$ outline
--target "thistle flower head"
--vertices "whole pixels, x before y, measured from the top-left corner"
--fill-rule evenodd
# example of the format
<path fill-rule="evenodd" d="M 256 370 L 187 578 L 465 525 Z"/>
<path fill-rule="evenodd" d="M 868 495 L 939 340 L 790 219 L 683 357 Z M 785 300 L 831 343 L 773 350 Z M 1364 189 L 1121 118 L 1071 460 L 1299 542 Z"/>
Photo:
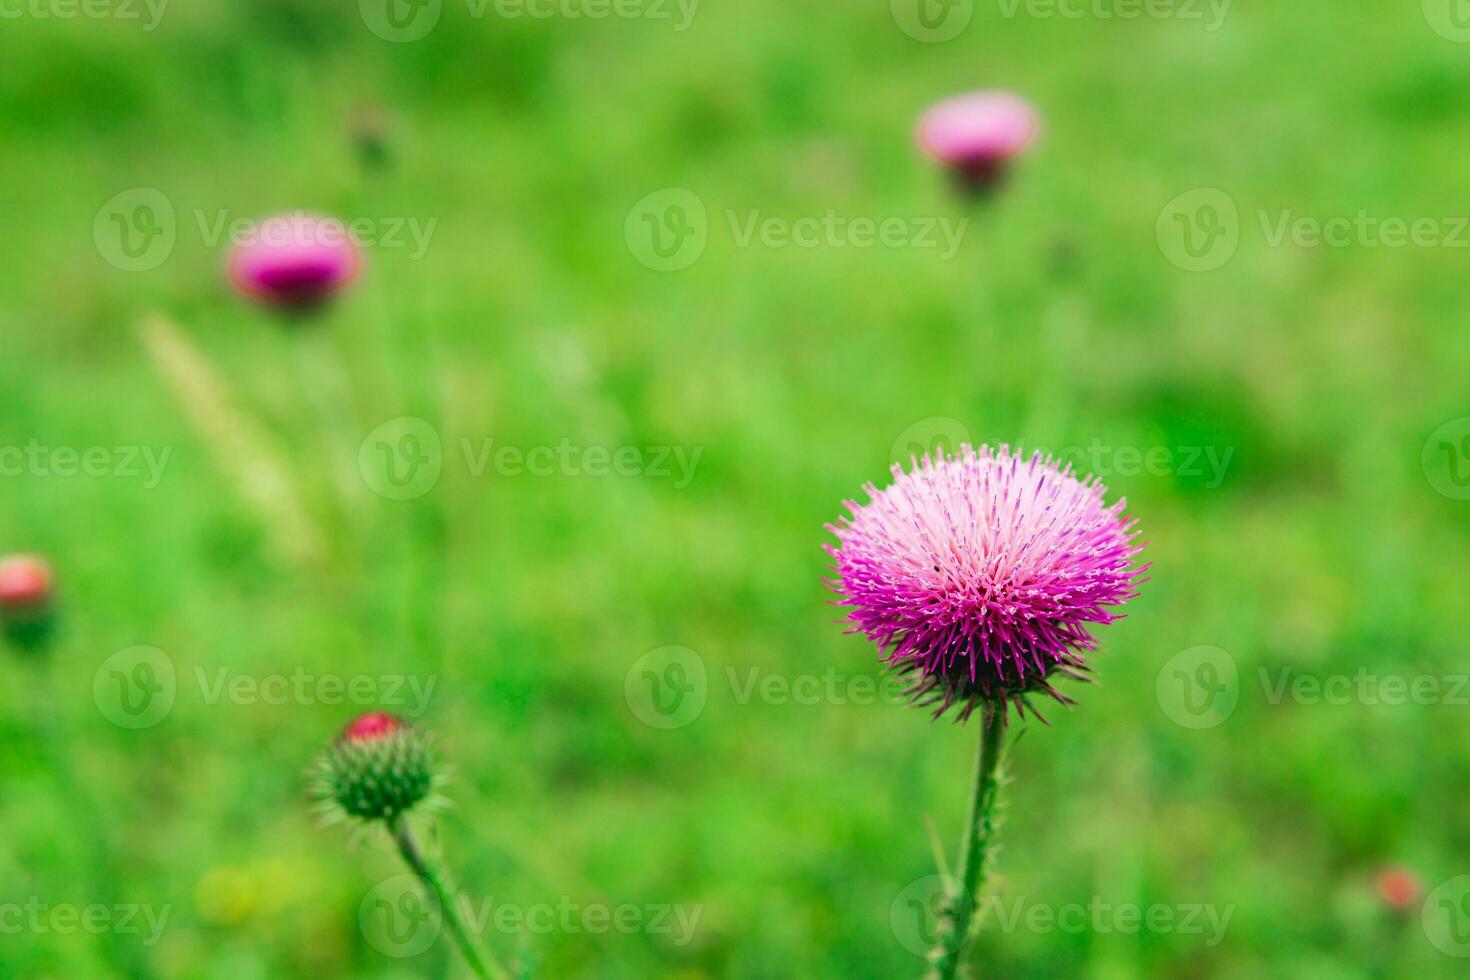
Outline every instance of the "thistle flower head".
<path fill-rule="evenodd" d="M 351 721 L 317 763 L 314 793 L 329 821 L 351 818 L 363 821 L 391 820 L 427 802 L 432 803 L 435 788 L 443 781 L 432 753 L 429 737 L 398 716 L 382 712 L 369 712 Z"/>
<path fill-rule="evenodd" d="M 918 140 L 922 149 L 938 162 L 951 169 L 967 189 L 978 192 L 989 189 L 999 181 L 1007 163 L 1024 151 L 1033 140 L 1039 128 L 1037 115 L 1030 105 L 1018 95 L 1002 91 L 980 91 L 958 96 L 937 103 L 926 112 L 919 122 Z"/>
<path fill-rule="evenodd" d="M 1123 518 L 1124 501 L 1107 506 L 1102 485 L 1094 478 L 1079 479 L 1040 453 L 1025 459 L 1005 448 L 963 446 L 954 455 L 923 456 L 908 473 L 895 464 L 893 484 L 882 490 L 867 484 L 868 503 L 846 502 L 850 514 L 829 527 L 840 543 L 827 547 L 835 560 L 837 604 L 850 607 L 847 621 L 881 648 L 891 669 L 914 674 L 913 699 L 936 707 L 936 716 L 957 705 L 962 721 L 979 705 L 1004 712 L 1010 704 L 1024 715 L 1026 696 L 1039 691 L 1071 704 L 1051 683 L 1058 676 L 1085 677 L 1085 654 L 1097 646 L 1086 625 L 1108 623 L 1119 617 L 1107 610 L 1136 595 L 1135 584 L 1144 569 L 1136 565 L 1133 523 Z"/>
<path fill-rule="evenodd" d="M 234 247 L 228 260 L 228 275 L 234 285 L 247 296 L 278 308 L 299 310 L 312 308 L 349 285 L 359 273 L 361 259 L 345 225 L 339 221 L 303 213 L 267 217 Z"/>

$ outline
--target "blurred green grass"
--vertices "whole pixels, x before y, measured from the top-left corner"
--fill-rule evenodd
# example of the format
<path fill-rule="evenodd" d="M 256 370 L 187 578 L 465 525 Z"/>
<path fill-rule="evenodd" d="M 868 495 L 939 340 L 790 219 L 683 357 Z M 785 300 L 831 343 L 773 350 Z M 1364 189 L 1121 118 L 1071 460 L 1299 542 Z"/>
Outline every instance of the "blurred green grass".
<path fill-rule="evenodd" d="M 426 717 L 457 771 L 441 836 L 468 894 L 502 903 L 682 904 L 703 910 L 691 943 L 645 933 L 490 935 L 499 951 L 529 953 L 542 977 L 908 977 L 921 967 L 889 925 L 898 892 L 933 871 L 925 819 L 953 846 L 975 734 L 887 704 L 739 704 L 726 674 L 878 676 L 872 650 L 832 624 L 821 529 L 866 480 L 882 480 L 898 436 L 922 419 L 955 418 L 977 439 L 1037 446 L 1211 447 L 1234 454 L 1219 486 L 1179 473 L 1111 476 L 1147 537 L 1151 579 L 1123 622 L 1103 631 L 1098 684 L 1016 746 L 999 870 L 1004 894 L 1051 906 L 1100 901 L 1234 906 L 1223 943 L 1184 934 L 986 931 L 972 956 L 983 977 L 1459 976 L 1411 917 L 1399 930 L 1372 903 L 1373 869 L 1404 862 L 1432 886 L 1466 872 L 1469 746 L 1463 706 L 1269 704 L 1256 672 L 1461 674 L 1467 505 L 1435 493 L 1419 463 L 1429 433 L 1466 411 L 1463 251 L 1267 247 L 1254 214 L 1449 216 L 1465 209 L 1466 50 L 1432 32 L 1415 5 L 1235 5 L 1217 33 L 1183 21 L 1008 18 L 983 3 L 959 40 L 923 45 L 898 30 L 884 3 L 853 11 L 814 2 L 701 4 L 688 32 L 649 21 L 473 18 L 452 2 L 427 38 L 398 46 L 371 35 L 351 5 L 272 2 L 171 5 L 153 33 L 119 22 L 10 19 L 1 32 L 0 446 L 145 446 L 172 451 L 164 479 L 4 477 L 0 548 L 52 555 L 64 583 L 64 626 L 50 659 L 0 657 L 0 902 L 145 903 L 172 910 L 161 941 L 22 930 L 0 944 L 0 976 L 391 977 L 461 975 L 444 944 L 411 961 L 381 955 L 357 927 L 362 896 L 399 868 L 385 850 L 316 827 L 302 800 L 303 769 L 352 710 L 338 705 L 205 703 L 194 674 L 409 674 L 437 681 Z M 996 208 L 974 214 L 953 261 L 919 249 L 738 247 L 725 215 L 964 216 L 911 144 L 913 118 L 932 99 L 983 84 L 1016 88 L 1040 106 L 1045 135 Z M 437 221 L 427 253 L 373 249 L 362 284 L 311 331 L 289 331 L 230 296 L 195 214 L 247 217 L 293 209 Z M 329 553 L 308 569 L 272 561 L 270 537 L 147 359 L 134 327 L 151 310 L 173 318 L 286 452 Z M 472 475 L 457 440 L 514 445 L 682 446 L 703 450 L 694 480 Z M 431 420 L 448 447 L 439 485 L 417 501 L 381 500 L 356 476 L 358 442 L 381 421 L 406 414 Z M 1244 215 L 1239 254 L 1219 271 L 1190 275 L 1164 259 L 1154 225 L 1166 201 L 1200 185 L 1227 189 Z M 689 270 L 657 274 L 632 259 L 622 229 L 635 201 L 665 186 L 690 188 L 710 211 L 709 247 Z M 178 212 L 178 245 L 158 269 L 130 275 L 104 262 L 90 235 L 99 206 L 133 186 L 160 189 Z M 665 732 L 641 723 L 623 697 L 625 675 L 644 652 L 670 644 L 693 648 L 710 669 L 709 705 L 689 726 Z M 108 655 L 138 644 L 164 649 L 179 671 L 178 703 L 160 725 L 129 732 L 97 711 L 92 678 Z M 1218 727 L 1194 731 L 1171 722 L 1154 695 L 1158 672 L 1175 653 L 1204 643 L 1229 650 L 1242 675 L 1239 707 Z M 365 174 L 354 159 L 347 122 L 362 103 L 385 107 L 393 166 Z"/>

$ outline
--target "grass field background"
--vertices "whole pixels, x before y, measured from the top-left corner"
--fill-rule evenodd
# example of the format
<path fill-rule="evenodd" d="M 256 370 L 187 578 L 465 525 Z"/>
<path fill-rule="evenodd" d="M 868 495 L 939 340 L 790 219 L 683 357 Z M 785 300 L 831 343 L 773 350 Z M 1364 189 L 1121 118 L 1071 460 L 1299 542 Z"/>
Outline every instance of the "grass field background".
<path fill-rule="evenodd" d="M 1417 4 L 1236 2 L 1221 20 L 1045 16 L 1046 8 L 980 2 L 957 38 L 928 44 L 905 33 L 887 4 L 703 0 L 691 20 L 476 17 L 455 0 L 421 40 L 386 42 L 348 2 L 170 4 L 157 22 L 24 15 L 0 20 L 0 446 L 167 452 L 160 477 L 59 475 L 28 464 L 0 479 L 0 549 L 49 555 L 61 579 L 61 625 L 50 653 L 0 656 L 0 905 L 139 906 L 168 916 L 160 934 L 0 926 L 0 977 L 406 978 L 463 976 L 447 942 L 401 957 L 362 927 L 364 899 L 401 869 L 382 843 L 319 828 L 304 799 L 304 770 L 358 706 L 210 695 L 219 679 L 403 677 L 433 688 L 421 716 L 456 769 L 439 843 L 475 903 L 697 909 L 694 931 L 487 928 L 489 945 L 553 978 L 918 977 L 923 961 L 904 945 L 909 885 L 935 873 L 926 818 L 954 859 L 976 731 L 851 694 L 882 674 L 872 649 L 833 624 L 823 527 L 909 443 L 945 435 L 1064 451 L 1101 474 L 1139 520 L 1153 569 L 1125 620 L 1100 632 L 1099 681 L 1014 746 L 996 894 L 1029 907 L 1203 905 L 1230 916 L 1219 940 L 1185 930 L 986 926 L 970 957 L 979 977 L 1449 977 L 1463 975 L 1470 915 L 1456 878 L 1470 873 L 1470 716 L 1461 691 L 1470 510 L 1440 428 L 1470 413 L 1465 214 L 1470 196 L 1470 48 Z M 232 295 L 204 225 L 297 209 L 433 228 L 425 248 L 369 247 L 361 283 L 313 324 L 284 322 Z M 990 85 L 1022 92 L 1043 114 L 1043 136 L 992 207 L 965 206 L 912 145 L 914 119 L 935 98 Z M 472 452 L 494 447 L 676 447 L 698 461 L 689 477 L 477 472 Z M 741 241 L 751 214 L 785 223 L 831 213 L 846 219 L 966 222 L 958 249 Z M 684 646 L 706 667 L 702 712 L 676 729 L 648 725 L 626 696 L 648 652 Z M 705 251 L 685 269 L 660 272 L 639 261 L 637 204 L 667 187 L 687 190 L 706 210 Z M 151 268 L 127 272 L 93 233 L 112 199 L 143 187 L 172 206 L 175 246 Z M 177 677 L 173 707 L 152 725 L 127 729 L 109 717 L 108 658 L 138 645 L 162 650 Z M 1218 188 L 1238 210 L 1236 252 L 1214 270 L 1181 269 L 1167 208 L 1196 188 Z M 421 418 L 441 440 L 438 482 L 411 500 L 385 499 L 369 433 L 399 417 Z M 1271 241 L 1281 219 L 1359 215 L 1438 222 L 1436 246 Z M 1279 678 L 1357 676 L 1443 679 L 1433 704 L 1270 696 Z M 141 326 L 161 319 L 210 365 L 231 407 L 218 416 L 181 398 Z M 1181 725 L 1175 666 L 1199 676 L 1197 646 L 1221 648 L 1236 675 L 1217 716 Z M 251 456 L 210 428 L 243 420 L 265 434 L 302 527 L 250 496 Z M 1373 895 L 1374 871 L 1406 865 L 1450 903 L 1395 917 Z M 362 167 L 350 133 L 365 104 L 382 117 L 388 165 Z M 741 697 L 750 679 L 822 680 L 818 698 Z"/>

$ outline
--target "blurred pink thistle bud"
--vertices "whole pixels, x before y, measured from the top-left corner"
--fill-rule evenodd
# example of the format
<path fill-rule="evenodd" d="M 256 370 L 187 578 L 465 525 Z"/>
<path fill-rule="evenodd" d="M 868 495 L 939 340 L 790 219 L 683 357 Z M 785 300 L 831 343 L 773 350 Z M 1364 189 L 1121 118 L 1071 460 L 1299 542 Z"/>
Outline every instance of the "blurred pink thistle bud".
<path fill-rule="evenodd" d="M 1391 866 L 1381 869 L 1374 877 L 1374 889 L 1383 905 L 1395 912 L 1405 912 L 1418 908 L 1423 898 L 1422 883 L 1416 874 L 1410 870 L 1399 866 Z"/>
<path fill-rule="evenodd" d="M 918 129 L 918 140 L 922 149 L 954 174 L 961 188 L 971 193 L 982 193 L 995 189 L 1003 179 L 1008 164 L 1028 148 L 1038 132 L 1039 124 L 1037 114 L 1023 98 L 1009 92 L 989 90 L 960 95 L 935 104 L 921 118 Z"/>
<path fill-rule="evenodd" d="M 35 555 L 19 554 L 0 559 L 0 626 L 10 641 L 23 648 L 40 649 L 50 640 L 54 627 L 55 581 L 51 566 L 43 559 Z"/>
<path fill-rule="evenodd" d="M 54 577 L 50 566 L 42 559 L 34 555 L 22 554 L 0 558 L 0 610 L 7 616 L 28 616 L 45 610 L 53 599 Z"/>
<path fill-rule="evenodd" d="M 299 311 L 315 308 L 348 286 L 358 275 L 361 265 L 360 254 L 346 226 L 339 220 L 300 213 L 266 218 L 234 245 L 228 261 L 228 275 L 235 287 L 247 296 L 280 309 Z"/>

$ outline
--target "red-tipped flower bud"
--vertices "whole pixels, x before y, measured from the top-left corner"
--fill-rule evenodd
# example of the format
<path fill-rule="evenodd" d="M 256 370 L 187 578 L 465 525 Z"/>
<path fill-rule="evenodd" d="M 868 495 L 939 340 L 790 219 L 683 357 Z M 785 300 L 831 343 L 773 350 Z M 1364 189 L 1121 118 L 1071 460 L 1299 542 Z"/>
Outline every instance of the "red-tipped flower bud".
<path fill-rule="evenodd" d="M 8 617 L 18 615 L 23 616 L 41 612 L 49 605 L 53 591 L 54 578 L 50 567 L 43 559 L 32 555 L 13 555 L 0 560 L 0 611 Z"/>
<path fill-rule="evenodd" d="M 1411 870 L 1398 866 L 1390 866 L 1379 871 L 1374 878 L 1374 886 L 1380 900 L 1385 906 L 1396 912 L 1404 912 L 1418 908 L 1423 898 L 1423 890 L 1421 880 Z"/>

